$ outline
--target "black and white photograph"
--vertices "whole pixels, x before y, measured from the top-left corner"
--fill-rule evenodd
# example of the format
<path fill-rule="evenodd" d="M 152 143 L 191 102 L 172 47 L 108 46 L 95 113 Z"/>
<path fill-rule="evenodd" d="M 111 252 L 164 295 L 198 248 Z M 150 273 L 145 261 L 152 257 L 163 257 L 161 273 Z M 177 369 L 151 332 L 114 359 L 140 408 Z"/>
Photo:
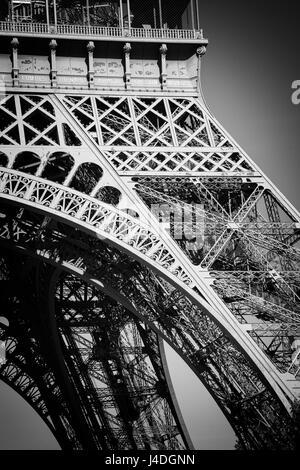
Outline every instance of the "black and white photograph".
<path fill-rule="evenodd" d="M 98 452 L 102 469 L 113 466 L 144 469 L 161 465 L 186 465 L 199 469 L 201 451 L 239 455 L 247 451 L 300 451 L 300 443 L 300 75 L 300 4 L 295 0 L 280 2 L 252 0 L 0 0 L 0 451 L 53 451 L 49 455 L 63 455 L 64 451 Z"/>

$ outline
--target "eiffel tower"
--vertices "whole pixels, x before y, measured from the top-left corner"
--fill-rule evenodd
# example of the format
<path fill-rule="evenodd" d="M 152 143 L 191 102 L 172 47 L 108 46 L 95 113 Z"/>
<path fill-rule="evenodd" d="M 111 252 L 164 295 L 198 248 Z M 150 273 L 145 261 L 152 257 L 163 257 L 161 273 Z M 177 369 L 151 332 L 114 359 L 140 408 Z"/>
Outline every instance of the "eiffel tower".
<path fill-rule="evenodd" d="M 300 226 L 299 213 L 217 121 L 207 107 L 202 94 L 200 76 L 202 62 L 208 43 L 200 29 L 198 0 L 142 0 L 9 0 L 1 5 L 0 37 L 1 88 L 0 113 L 0 254 L 1 308 L 0 338 L 5 347 L 5 358 L 0 365 L 1 379 L 23 397 L 43 419 L 63 449 L 109 450 L 122 449 L 187 449 L 192 447 L 172 386 L 164 346 L 166 342 L 179 354 L 208 390 L 232 426 L 242 449 L 292 449 L 292 405 L 300 395 L 299 252 Z"/>

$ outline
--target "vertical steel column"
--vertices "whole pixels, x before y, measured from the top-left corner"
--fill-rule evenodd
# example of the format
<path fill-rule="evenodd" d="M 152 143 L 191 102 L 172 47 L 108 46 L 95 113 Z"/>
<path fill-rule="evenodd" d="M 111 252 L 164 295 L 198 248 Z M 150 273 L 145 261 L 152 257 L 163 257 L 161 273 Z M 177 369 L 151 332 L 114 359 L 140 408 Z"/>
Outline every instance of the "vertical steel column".
<path fill-rule="evenodd" d="M 197 30 L 200 30 L 200 24 L 199 9 L 199 4 L 198 0 L 195 0 L 196 8 L 196 14 L 197 26 Z"/>
<path fill-rule="evenodd" d="M 206 53 L 206 47 L 205 46 L 201 46 L 196 49 L 197 64 L 197 89 L 200 96 L 201 93 L 201 60 L 202 56 Z"/>
<path fill-rule="evenodd" d="M 47 30 L 49 31 L 50 20 L 49 15 L 49 0 L 46 0 L 45 3 L 46 14 Z"/>
<path fill-rule="evenodd" d="M 194 6 L 194 0 L 191 0 L 190 6 L 191 10 L 191 17 L 192 25 L 192 29 L 195 30 L 195 21 Z"/>
<path fill-rule="evenodd" d="M 12 9 L 12 3 L 13 2 L 9 1 L 8 9 L 8 13 L 9 21 L 12 21 L 13 20 Z"/>
<path fill-rule="evenodd" d="M 54 18 L 54 23 L 56 29 L 57 23 L 57 13 L 56 0 L 53 0 L 53 4 Z"/>
<path fill-rule="evenodd" d="M 19 43 L 18 38 L 14 37 L 11 42 L 12 52 L 12 78 L 13 86 L 18 86 L 19 84 L 19 74 L 18 55 L 18 51 Z"/>
<path fill-rule="evenodd" d="M 166 59 L 167 51 L 168 49 L 166 44 L 162 44 L 160 47 L 159 51 L 160 53 L 160 62 L 161 72 L 160 76 L 161 84 L 161 88 L 162 90 L 166 89 L 167 81 L 167 72 Z"/>
<path fill-rule="evenodd" d="M 87 16 L 87 25 L 90 26 L 90 16 L 89 7 L 90 9 L 89 4 L 89 0 L 86 0 L 86 4 Z"/>
<path fill-rule="evenodd" d="M 128 23 L 128 27 L 130 31 L 131 28 L 131 15 L 130 4 L 130 0 L 127 0 L 127 7 Z"/>
<path fill-rule="evenodd" d="M 130 43 L 126 43 L 123 48 L 124 54 L 124 60 L 125 72 L 124 74 L 125 88 L 128 89 L 130 85 L 131 74 L 130 69 L 130 59 L 131 45 Z"/>
<path fill-rule="evenodd" d="M 57 85 L 57 72 L 56 57 L 56 53 L 57 43 L 55 39 L 52 39 L 49 44 L 50 52 L 50 68 L 51 66 L 50 72 L 51 87 L 56 87 Z"/>
<path fill-rule="evenodd" d="M 87 43 L 88 59 L 88 82 L 89 88 L 92 88 L 94 84 L 94 59 L 93 54 L 95 49 L 95 45 L 93 41 L 89 41 L 88 45 Z"/>
<path fill-rule="evenodd" d="M 122 29 L 124 27 L 123 18 L 123 0 L 119 0 L 119 8 L 120 20 L 119 25 Z"/>
<path fill-rule="evenodd" d="M 162 17 L 162 5 L 161 0 L 159 0 L 159 18 L 160 26 L 161 30 L 163 26 L 162 20 L 163 22 Z"/>

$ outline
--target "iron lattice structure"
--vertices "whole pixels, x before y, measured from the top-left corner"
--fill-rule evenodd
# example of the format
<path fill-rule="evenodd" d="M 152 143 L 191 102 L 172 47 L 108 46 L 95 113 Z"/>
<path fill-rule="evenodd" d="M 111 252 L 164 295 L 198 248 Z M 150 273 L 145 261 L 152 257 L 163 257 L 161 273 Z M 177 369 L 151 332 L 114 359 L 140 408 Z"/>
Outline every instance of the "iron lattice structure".
<path fill-rule="evenodd" d="M 124 82 L 121 91 L 97 90 L 96 74 L 94 85 L 91 62 L 85 91 L 61 84 L 54 68 L 55 44 L 51 42 L 50 88 L 39 86 L 34 91 L 16 67 L 18 41 L 13 39 L 13 80 L 1 97 L 0 112 L 0 167 L 1 314 L 10 324 L 0 324 L 0 339 L 6 343 L 6 362 L 0 366 L 1 378 L 29 402 L 47 424 L 63 449 L 184 449 L 192 446 L 175 398 L 164 352 L 164 342 L 168 342 L 193 370 L 214 398 L 231 424 L 242 446 L 247 449 L 292 449 L 290 406 L 298 398 L 300 369 L 299 298 L 300 293 L 299 252 L 300 225 L 299 214 L 214 118 L 204 103 L 199 86 L 185 93 L 172 90 L 165 66 L 166 46 L 160 46 L 161 72 L 157 78 L 158 90 L 138 89 L 129 71 L 131 44 L 125 43 Z M 197 51 L 198 69 L 205 49 L 203 44 Z M 93 45 L 88 43 L 89 61 L 93 60 Z"/>

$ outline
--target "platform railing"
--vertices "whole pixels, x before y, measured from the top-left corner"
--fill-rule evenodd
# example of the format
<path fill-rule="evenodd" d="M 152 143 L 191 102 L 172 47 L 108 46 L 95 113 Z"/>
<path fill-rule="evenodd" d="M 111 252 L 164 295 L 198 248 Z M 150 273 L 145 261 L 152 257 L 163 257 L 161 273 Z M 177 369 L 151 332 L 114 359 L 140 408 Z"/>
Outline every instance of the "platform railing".
<path fill-rule="evenodd" d="M 188 40 L 203 39 L 203 34 L 202 30 L 172 29 L 137 28 L 127 28 L 103 26 L 96 26 L 61 24 L 53 25 L 55 24 L 38 23 L 16 22 L 0 21 L 0 32 L 29 34 L 62 35 L 74 36 L 109 37 L 131 38 L 140 39 L 146 38 L 149 39 L 159 39 Z"/>

